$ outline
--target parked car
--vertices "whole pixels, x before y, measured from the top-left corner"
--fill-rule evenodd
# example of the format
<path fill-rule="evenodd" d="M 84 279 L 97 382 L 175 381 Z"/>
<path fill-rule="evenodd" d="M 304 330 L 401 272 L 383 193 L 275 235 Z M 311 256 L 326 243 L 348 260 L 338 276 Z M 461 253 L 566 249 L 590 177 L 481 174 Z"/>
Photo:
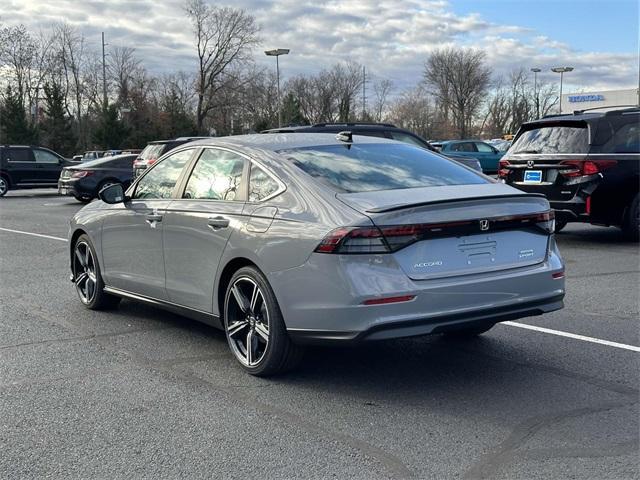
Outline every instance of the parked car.
<path fill-rule="evenodd" d="M 98 192 L 104 187 L 115 184 L 121 184 L 125 189 L 130 185 L 132 178 L 132 165 L 137 155 L 125 155 L 111 156 L 83 163 L 79 165 L 66 167 L 62 170 L 58 183 L 58 194 L 63 195 L 68 195 L 83 203 L 87 203 L 98 196 Z"/>
<path fill-rule="evenodd" d="M 63 167 L 78 164 L 46 148 L 33 146 L 11 145 L 2 145 L 0 149 L 0 197 L 4 196 L 10 189 L 24 189 L 50 187 L 55 187 Z"/>
<path fill-rule="evenodd" d="M 84 162 L 94 160 L 100 158 L 102 158 L 106 152 L 104 151 L 99 151 L 95 150 L 97 151 L 86 151 L 83 155 L 81 161 Z"/>
<path fill-rule="evenodd" d="M 556 227 L 558 231 L 568 222 L 584 222 L 599 225 L 612 225 L 620 227 L 630 239 L 638 240 L 640 225 L 639 196 L 640 174 L 640 108 L 629 108 L 606 111 L 588 111 L 548 117 L 522 125 L 511 148 L 500 162 L 500 177 L 507 183 L 526 192 L 542 193 L 548 198 L 557 215 Z"/>
<path fill-rule="evenodd" d="M 115 149 L 117 150 L 109 150 L 105 151 L 102 157 L 106 157 L 119 155 L 123 153 L 123 150 L 119 150 Z"/>
<path fill-rule="evenodd" d="M 433 147 L 430 143 L 414 133 L 387 123 L 322 123 L 306 126 L 282 127 L 263 131 L 262 133 L 337 133 L 347 130 L 354 134 L 377 137 L 392 139 L 417 146 L 438 153 L 437 149 Z M 479 161 L 475 158 L 451 153 L 446 156 L 475 170 L 482 171 Z"/>
<path fill-rule="evenodd" d="M 136 178 L 142 174 L 147 168 L 155 163 L 161 156 L 179 146 L 191 141 L 208 137 L 179 137 L 171 140 L 162 140 L 149 142 L 136 159 L 133 164 L 133 178 Z"/>
<path fill-rule="evenodd" d="M 549 312 L 563 307 L 564 266 L 553 237 L 553 214 L 544 196 L 526 194 L 420 147 L 381 138 L 325 134 L 255 135 L 205 139 L 184 145 L 166 154 L 125 192 L 120 184 L 101 190 L 100 199 L 79 210 L 71 221 L 69 236 L 71 277 L 81 302 L 89 309 L 114 307 L 122 296 L 166 308 L 225 329 L 231 351 L 242 367 L 255 376 L 278 373 L 294 365 L 305 342 L 347 343 L 437 333 L 474 335 L 487 331 L 497 322 Z"/>
<path fill-rule="evenodd" d="M 478 159 L 482 167 L 482 171 L 487 174 L 496 174 L 498 171 L 499 161 L 505 153 L 485 142 L 476 140 L 452 140 L 441 142 L 440 152 L 446 155 L 451 153 L 464 156 L 467 155 Z"/>
<path fill-rule="evenodd" d="M 83 155 L 75 155 L 72 157 L 72 161 L 77 162 L 81 162 L 83 157 Z"/>

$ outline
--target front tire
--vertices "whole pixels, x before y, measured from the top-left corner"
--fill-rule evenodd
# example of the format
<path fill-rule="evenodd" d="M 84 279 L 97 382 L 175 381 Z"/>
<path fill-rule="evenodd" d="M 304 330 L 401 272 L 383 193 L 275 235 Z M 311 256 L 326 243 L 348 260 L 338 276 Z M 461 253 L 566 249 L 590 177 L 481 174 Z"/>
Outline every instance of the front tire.
<path fill-rule="evenodd" d="M 283 317 L 274 294 L 265 276 L 256 267 L 248 266 L 240 269 L 232 276 L 225 295 L 223 324 L 230 349 L 244 370 L 254 376 L 267 376 L 285 372 L 295 367 L 301 358 L 302 352 L 300 347 L 292 343 L 286 331 Z"/>
<path fill-rule="evenodd" d="M 100 310 L 114 308 L 120 301 L 120 297 L 110 295 L 104 292 L 104 283 L 101 276 L 101 272 L 93 246 L 88 236 L 84 233 L 77 240 L 74 246 L 72 265 L 73 282 L 81 302 L 90 310 Z"/>

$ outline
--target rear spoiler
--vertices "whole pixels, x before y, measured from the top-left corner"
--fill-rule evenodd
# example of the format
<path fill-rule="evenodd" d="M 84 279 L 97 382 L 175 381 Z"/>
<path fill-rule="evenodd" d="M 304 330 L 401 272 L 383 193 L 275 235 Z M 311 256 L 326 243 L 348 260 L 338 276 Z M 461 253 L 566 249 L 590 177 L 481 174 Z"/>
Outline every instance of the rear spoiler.
<path fill-rule="evenodd" d="M 533 197 L 546 198 L 545 194 L 535 193 L 524 193 L 520 194 L 499 195 L 468 197 L 453 199 L 447 199 L 430 201 L 417 203 L 403 204 L 399 204 L 375 208 L 366 210 L 366 213 L 384 213 L 399 210 L 410 207 L 417 207 L 421 206 L 473 201 L 478 200 L 514 198 L 529 198 Z"/>

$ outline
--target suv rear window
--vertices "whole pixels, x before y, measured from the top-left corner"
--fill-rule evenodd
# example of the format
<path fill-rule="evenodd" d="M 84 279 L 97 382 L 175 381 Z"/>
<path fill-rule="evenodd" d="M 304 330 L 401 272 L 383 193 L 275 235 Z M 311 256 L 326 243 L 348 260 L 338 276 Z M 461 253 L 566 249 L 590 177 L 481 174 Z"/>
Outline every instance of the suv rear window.
<path fill-rule="evenodd" d="M 526 130 L 519 136 L 510 149 L 513 154 L 524 153 L 556 154 L 561 153 L 588 153 L 589 148 L 588 137 L 588 129 L 585 123 L 580 124 L 564 125 L 542 125 L 539 127 Z"/>
<path fill-rule="evenodd" d="M 412 188 L 416 187 L 488 183 L 486 179 L 451 161 L 431 153 L 424 149 L 405 144 L 354 144 L 311 147 L 279 152 L 291 158 L 298 167 L 313 177 L 341 192 L 358 192 Z"/>

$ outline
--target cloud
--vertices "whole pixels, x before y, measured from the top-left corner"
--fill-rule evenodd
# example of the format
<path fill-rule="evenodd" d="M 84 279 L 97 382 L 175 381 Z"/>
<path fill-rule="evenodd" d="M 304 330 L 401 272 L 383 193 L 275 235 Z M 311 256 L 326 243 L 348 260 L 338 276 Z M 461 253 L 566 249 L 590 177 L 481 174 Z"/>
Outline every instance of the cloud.
<path fill-rule="evenodd" d="M 456 46 L 485 49 L 488 63 L 496 75 L 503 75 L 516 68 L 542 67 L 541 80 L 557 78 L 547 71 L 553 66 L 570 64 L 576 70 L 566 77 L 568 86 L 592 89 L 634 87 L 637 81 L 637 58 L 634 50 L 627 53 L 587 52 L 519 25 L 498 24 L 475 13 L 455 14 L 450 1 L 438 0 L 332 0 L 321 2 L 314 0 L 236 0 L 232 6 L 245 9 L 255 17 L 262 28 L 263 47 L 255 52 L 256 62 L 272 68 L 273 60 L 264 56 L 261 50 L 269 48 L 291 48 L 291 55 L 280 60 L 284 77 L 302 73 L 315 73 L 338 61 L 353 60 L 363 64 L 378 77 L 391 79 L 400 88 L 409 87 L 421 80 L 425 59 L 434 49 L 445 46 Z M 148 69 L 156 73 L 195 69 L 196 61 L 190 25 L 186 18 L 181 0 L 3 0 L 0 22 L 7 24 L 23 23 L 34 30 L 46 29 L 56 22 L 66 21 L 78 27 L 85 34 L 89 46 L 97 51 L 100 47 L 100 32 L 104 31 L 108 44 L 134 47 Z"/>

